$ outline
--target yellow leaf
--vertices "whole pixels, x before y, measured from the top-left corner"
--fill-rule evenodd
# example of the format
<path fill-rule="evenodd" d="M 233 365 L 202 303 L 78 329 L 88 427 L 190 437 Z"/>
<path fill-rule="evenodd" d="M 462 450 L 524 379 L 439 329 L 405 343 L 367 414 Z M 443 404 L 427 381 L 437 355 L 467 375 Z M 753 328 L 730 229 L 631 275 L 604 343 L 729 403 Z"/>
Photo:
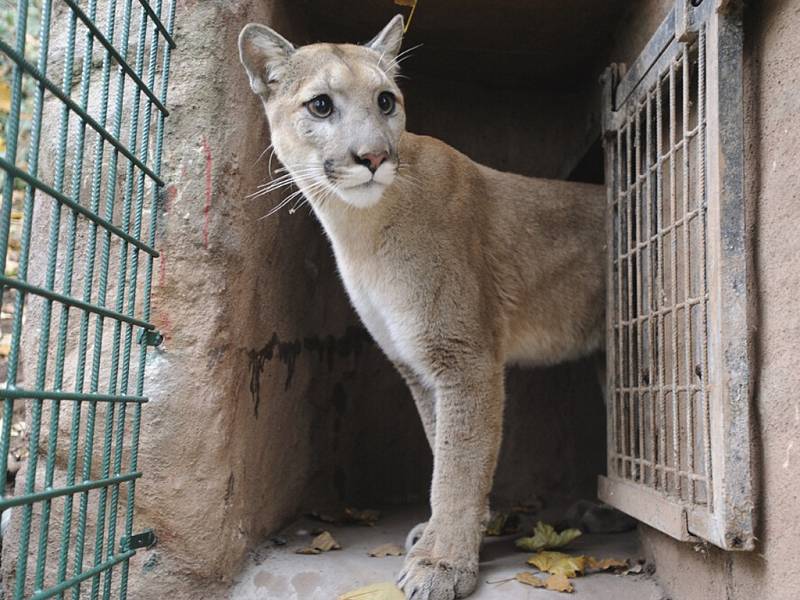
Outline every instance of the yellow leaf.
<path fill-rule="evenodd" d="M 540 588 L 545 586 L 545 581 L 533 574 L 528 572 L 522 572 L 515 575 L 515 579 L 519 582 L 533 587 Z"/>
<path fill-rule="evenodd" d="M 606 571 L 611 570 L 623 570 L 628 568 L 628 561 L 626 560 L 615 559 L 611 558 L 598 560 L 593 557 L 587 557 L 587 567 L 592 570 Z"/>
<path fill-rule="evenodd" d="M 405 595 L 391 582 L 386 582 L 375 584 L 352 591 L 338 596 L 336 600 L 405 600 Z"/>
<path fill-rule="evenodd" d="M 541 551 L 529 558 L 527 562 L 541 571 L 550 573 L 554 575 L 562 575 L 566 577 L 573 577 L 583 574 L 586 564 L 586 556 L 573 556 L 559 552 Z"/>
<path fill-rule="evenodd" d="M 315 537 L 310 546 L 296 551 L 297 554 L 318 554 L 322 552 L 327 552 L 331 550 L 338 550 L 342 548 L 329 532 L 324 531 L 316 537 Z"/>
<path fill-rule="evenodd" d="M 558 534 L 551 525 L 539 521 L 535 527 L 533 536 L 518 539 L 515 543 L 518 548 L 527 552 L 536 552 L 540 550 L 559 548 L 567 545 L 583 533 L 577 529 L 566 529 Z"/>
<path fill-rule="evenodd" d="M 11 88 L 8 83 L 4 81 L 0 81 L 0 112 L 9 113 L 11 108 Z"/>
<path fill-rule="evenodd" d="M 380 518 L 381 513 L 377 510 L 367 509 L 361 510 L 354 508 L 345 508 L 342 520 L 346 523 L 353 523 L 371 527 L 375 526 Z"/>
<path fill-rule="evenodd" d="M 486 535 L 492 537 L 502 536 L 506 522 L 508 519 L 508 514 L 500 512 L 495 514 L 490 520 L 486 528 Z"/>
<path fill-rule="evenodd" d="M 552 591 L 569 593 L 575 591 L 568 578 L 562 575 L 551 575 L 544 579 L 542 579 L 531 573 L 523 572 L 516 575 L 515 579 L 521 583 L 537 588 L 544 588 Z"/>
<path fill-rule="evenodd" d="M 12 277 L 17 275 L 19 268 L 19 264 L 15 261 L 8 259 L 5 266 L 5 276 Z"/>
<path fill-rule="evenodd" d="M 394 0 L 395 4 L 400 6 L 413 7 L 417 4 L 417 0 Z"/>
<path fill-rule="evenodd" d="M 381 545 L 369 551 L 368 555 L 372 557 L 376 557 L 380 558 L 388 556 L 402 556 L 404 552 L 403 548 L 395 544 L 389 544 L 391 543 Z"/>
<path fill-rule="evenodd" d="M 557 574 L 548 576 L 544 583 L 546 589 L 553 591 L 569 593 L 573 592 L 574 589 L 568 578 L 563 575 Z"/>

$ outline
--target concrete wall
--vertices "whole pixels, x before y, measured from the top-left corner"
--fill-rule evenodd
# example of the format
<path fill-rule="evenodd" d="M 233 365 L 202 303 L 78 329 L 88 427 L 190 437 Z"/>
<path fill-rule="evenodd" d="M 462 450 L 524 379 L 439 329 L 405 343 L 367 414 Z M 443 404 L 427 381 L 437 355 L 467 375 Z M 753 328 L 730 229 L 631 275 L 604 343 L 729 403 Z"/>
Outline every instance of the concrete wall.
<path fill-rule="evenodd" d="M 768 600 L 793 600 L 800 597 L 800 573 L 793 559 L 800 547 L 800 523 L 797 518 L 800 505 L 800 408 L 797 395 L 800 379 L 797 364 L 800 335 L 800 301 L 796 292 L 800 287 L 800 241 L 796 233 L 800 212 L 796 159 L 800 150 L 800 7 L 793 0 L 766 0 L 747 4 L 745 15 L 745 83 L 746 185 L 750 255 L 751 309 L 754 427 L 756 488 L 758 496 L 758 547 L 753 553 L 725 553 L 711 546 L 699 547 L 679 543 L 647 527 L 642 532 L 646 548 L 655 561 L 659 578 L 674 600 L 714 599 L 741 600 L 759 597 Z M 640 7 L 620 31 L 616 60 L 629 60 L 659 22 L 652 15 L 667 8 L 667 2 L 652 2 Z"/>

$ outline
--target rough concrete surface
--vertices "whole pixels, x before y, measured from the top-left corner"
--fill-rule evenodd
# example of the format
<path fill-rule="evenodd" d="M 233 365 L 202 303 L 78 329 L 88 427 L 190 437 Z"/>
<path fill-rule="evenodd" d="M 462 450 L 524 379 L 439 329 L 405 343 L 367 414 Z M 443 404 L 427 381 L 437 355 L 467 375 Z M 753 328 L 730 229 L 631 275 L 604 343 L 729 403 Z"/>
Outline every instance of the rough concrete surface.
<path fill-rule="evenodd" d="M 800 348 L 800 239 L 796 234 L 800 213 L 796 158 L 800 150 L 800 6 L 795 0 L 769 0 L 745 4 L 745 169 L 751 306 L 748 317 L 752 340 L 754 473 L 757 498 L 757 547 L 754 553 L 725 553 L 713 547 L 682 544 L 654 530 L 643 527 L 644 548 L 657 564 L 659 579 L 674 600 L 692 600 L 703 598 L 786 600 L 800 599 L 800 573 L 793 560 L 800 548 L 800 522 L 797 518 L 800 505 L 800 406 L 797 395 L 800 379 L 796 361 Z M 651 16 L 665 11 L 669 3 L 653 0 L 620 36 L 617 59 L 629 61 L 641 39 L 646 39 L 659 21 Z"/>
<path fill-rule="evenodd" d="M 311 538 L 308 532 L 325 525 L 316 521 L 302 520 L 287 528 L 283 535 L 288 542 L 287 546 L 278 546 L 269 541 L 252 552 L 244 569 L 237 578 L 231 594 L 231 600 L 331 600 L 344 593 L 370 584 L 393 581 L 402 564 L 403 557 L 370 558 L 367 552 L 381 545 L 389 543 L 402 545 L 406 535 L 413 525 L 425 518 L 425 510 L 404 509 L 389 512 L 375 527 L 343 526 L 328 528 L 343 549 L 313 556 L 294 554 L 296 550 L 308 544 Z M 480 583 L 471 600 L 542 600 L 555 597 L 555 593 L 533 588 L 508 580 L 523 571 L 536 572 L 525 564 L 527 554 L 516 551 L 513 545 L 514 535 L 500 538 L 487 538 L 482 549 Z M 575 597 L 596 600 L 663 600 L 664 596 L 655 581 L 647 575 L 621 576 L 610 574 L 593 574 L 574 580 Z M 627 534 L 607 535 L 590 535 L 580 538 L 570 545 L 569 553 L 590 555 L 600 558 L 639 558 L 641 553 L 635 531 Z"/>

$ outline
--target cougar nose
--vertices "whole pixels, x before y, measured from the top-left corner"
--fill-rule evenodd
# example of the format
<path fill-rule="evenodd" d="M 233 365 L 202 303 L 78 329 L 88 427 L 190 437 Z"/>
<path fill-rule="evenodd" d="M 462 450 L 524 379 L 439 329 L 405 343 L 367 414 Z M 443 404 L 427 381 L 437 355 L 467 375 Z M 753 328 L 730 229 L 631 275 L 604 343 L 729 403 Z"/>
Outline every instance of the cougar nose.
<path fill-rule="evenodd" d="M 389 158 L 388 154 L 385 150 L 379 153 L 368 152 L 363 154 L 358 155 L 354 153 L 354 161 L 368 168 L 373 173 L 375 173 L 382 163 Z"/>

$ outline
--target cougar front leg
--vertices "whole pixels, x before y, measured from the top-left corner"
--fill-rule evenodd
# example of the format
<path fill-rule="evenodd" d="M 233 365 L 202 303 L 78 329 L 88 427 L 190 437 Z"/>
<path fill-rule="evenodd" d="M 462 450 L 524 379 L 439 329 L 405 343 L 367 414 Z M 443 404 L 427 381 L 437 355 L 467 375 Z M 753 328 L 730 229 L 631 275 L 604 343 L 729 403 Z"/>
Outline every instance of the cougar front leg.
<path fill-rule="evenodd" d="M 444 375 L 436 390 L 436 425 L 433 480 L 431 494 L 432 516 L 421 538 L 408 555 L 397 582 L 409 600 L 451 600 L 469 595 L 476 588 L 478 571 L 478 555 L 486 512 L 487 497 L 490 492 L 502 434 L 503 393 L 503 369 L 501 365 L 473 365 Z"/>
<path fill-rule="evenodd" d="M 435 451 L 435 425 L 436 421 L 435 408 L 435 396 L 434 389 L 425 385 L 417 374 L 408 366 L 397 361 L 395 365 L 398 371 L 403 377 L 407 384 L 414 400 L 427 438 L 432 451 Z"/>

